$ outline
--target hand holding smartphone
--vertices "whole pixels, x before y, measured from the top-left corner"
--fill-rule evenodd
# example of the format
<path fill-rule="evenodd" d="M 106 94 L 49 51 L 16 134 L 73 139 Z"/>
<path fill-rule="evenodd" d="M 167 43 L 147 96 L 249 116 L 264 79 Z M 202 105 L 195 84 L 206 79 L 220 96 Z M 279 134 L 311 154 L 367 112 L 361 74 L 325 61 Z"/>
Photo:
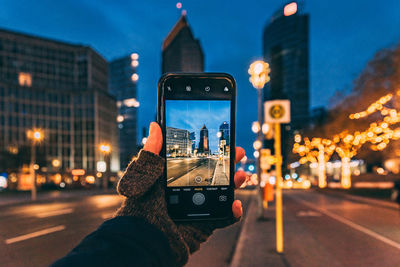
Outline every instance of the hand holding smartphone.
<path fill-rule="evenodd" d="M 164 174 L 165 179 L 166 199 L 169 215 L 175 220 L 227 219 L 232 217 L 232 205 L 234 198 L 235 131 L 236 113 L 236 87 L 234 79 L 230 75 L 221 73 L 203 73 L 199 74 L 168 74 L 161 77 L 158 86 L 158 118 L 163 134 L 163 143 L 161 154 L 166 160 Z"/>

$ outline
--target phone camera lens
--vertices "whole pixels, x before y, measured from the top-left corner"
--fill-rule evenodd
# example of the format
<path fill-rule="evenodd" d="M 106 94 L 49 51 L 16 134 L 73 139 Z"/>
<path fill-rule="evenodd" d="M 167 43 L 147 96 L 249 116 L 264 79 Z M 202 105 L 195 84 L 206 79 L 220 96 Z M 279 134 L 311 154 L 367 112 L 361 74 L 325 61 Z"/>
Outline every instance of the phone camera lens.
<path fill-rule="evenodd" d="M 206 92 L 209 92 L 210 90 L 210 86 L 206 86 L 205 89 Z"/>

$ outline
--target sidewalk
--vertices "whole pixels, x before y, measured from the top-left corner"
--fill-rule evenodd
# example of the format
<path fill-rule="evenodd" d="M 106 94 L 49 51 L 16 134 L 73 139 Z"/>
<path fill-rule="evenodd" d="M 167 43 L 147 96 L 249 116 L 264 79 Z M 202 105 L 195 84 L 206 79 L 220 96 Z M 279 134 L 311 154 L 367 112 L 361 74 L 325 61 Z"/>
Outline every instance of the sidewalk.
<path fill-rule="evenodd" d="M 38 203 L 51 200 L 59 200 L 80 197 L 103 194 L 116 194 L 115 189 L 110 189 L 106 191 L 102 189 L 92 189 L 88 190 L 82 189 L 77 189 L 73 190 L 68 190 L 58 191 L 58 190 L 39 192 L 37 194 L 37 201 L 31 201 L 31 192 L 0 192 L 0 206 L 12 205 L 30 203 Z"/>
<path fill-rule="evenodd" d="M 275 218 L 274 209 L 271 207 L 264 212 L 264 219 L 260 220 L 257 219 L 257 208 L 256 191 L 254 190 L 254 194 L 248 207 L 247 216 L 245 217 L 241 231 L 230 266 L 233 267 L 260 266 L 289 266 L 284 254 L 280 255 L 275 250 Z"/>

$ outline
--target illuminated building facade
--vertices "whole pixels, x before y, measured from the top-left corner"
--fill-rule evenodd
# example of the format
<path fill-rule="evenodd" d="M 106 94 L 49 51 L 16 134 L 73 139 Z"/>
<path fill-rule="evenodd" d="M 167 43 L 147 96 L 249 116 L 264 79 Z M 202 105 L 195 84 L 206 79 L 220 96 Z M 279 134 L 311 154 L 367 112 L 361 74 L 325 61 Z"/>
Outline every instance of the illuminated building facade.
<path fill-rule="evenodd" d="M 125 169 L 132 158 L 136 154 L 138 149 L 137 144 L 137 116 L 139 104 L 137 97 L 137 85 L 139 78 L 137 71 L 139 63 L 139 56 L 136 52 L 131 54 L 111 61 L 109 65 L 109 85 L 110 93 L 117 99 L 118 113 L 117 117 L 119 136 L 119 146 L 121 170 Z"/>
<path fill-rule="evenodd" d="M 167 154 L 177 156 L 190 156 L 192 153 L 192 146 L 191 133 L 187 130 L 170 127 L 166 127 L 166 148 Z"/>
<path fill-rule="evenodd" d="M 198 152 L 201 153 L 206 154 L 210 154 L 209 141 L 209 133 L 207 128 L 204 124 L 200 131 L 200 138 Z"/>
<path fill-rule="evenodd" d="M 281 9 L 277 10 L 265 27 L 263 38 L 263 52 L 265 61 L 269 63 L 271 70 L 270 74 L 271 80 L 264 88 L 264 101 L 275 99 L 289 99 L 291 102 L 291 124 L 287 127 L 283 127 L 283 146 L 282 153 L 285 160 L 290 152 L 292 136 L 294 131 L 303 129 L 307 127 L 309 122 L 310 99 L 309 86 L 309 16 L 300 12 L 300 8 L 297 2 L 290 2 Z"/>
<path fill-rule="evenodd" d="M 119 170 L 116 117 L 117 113 L 116 101 L 107 91 L 107 76 L 108 68 L 106 60 L 88 46 L 76 45 L 0 29 L 0 150 L 3 154 L 7 151 L 12 154 L 21 156 L 21 163 L 29 165 L 29 151 L 30 141 L 27 137 L 27 131 L 34 128 L 40 128 L 44 134 L 44 138 L 37 148 L 37 162 L 39 166 L 38 173 L 49 174 L 56 172 L 68 173 L 73 169 L 83 169 L 88 173 L 96 173 L 96 163 L 103 159 L 97 145 L 107 143 L 111 145 L 112 149 L 107 167 L 111 165 L 112 172 Z M 52 162 L 58 162 L 54 167 Z"/>
<path fill-rule="evenodd" d="M 173 72 L 204 72 L 204 55 L 199 40 L 195 39 L 186 19 L 184 12 L 164 41 L 162 47 L 162 73 Z"/>

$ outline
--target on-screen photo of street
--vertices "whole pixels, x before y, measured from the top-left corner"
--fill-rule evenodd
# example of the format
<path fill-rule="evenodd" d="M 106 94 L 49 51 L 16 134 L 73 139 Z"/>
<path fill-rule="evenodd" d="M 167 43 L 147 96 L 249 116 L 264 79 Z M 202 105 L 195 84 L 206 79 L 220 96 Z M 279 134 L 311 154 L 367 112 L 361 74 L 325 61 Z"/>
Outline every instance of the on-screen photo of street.
<path fill-rule="evenodd" d="M 180 100 L 170 100 L 166 102 L 166 120 L 167 124 L 166 135 L 167 171 L 167 183 L 169 187 L 190 186 L 208 186 L 229 185 L 230 132 L 230 101 Z"/>

